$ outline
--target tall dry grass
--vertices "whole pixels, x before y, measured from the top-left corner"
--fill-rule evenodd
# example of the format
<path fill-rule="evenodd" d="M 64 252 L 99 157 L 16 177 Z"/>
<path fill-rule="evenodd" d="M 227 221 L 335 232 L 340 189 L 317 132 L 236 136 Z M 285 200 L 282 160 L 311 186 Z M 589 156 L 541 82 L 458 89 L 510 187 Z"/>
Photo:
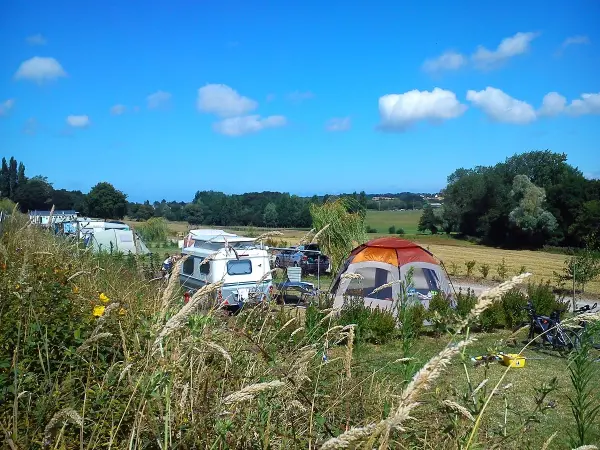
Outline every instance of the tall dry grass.
<path fill-rule="evenodd" d="M 450 338 L 450 343 L 403 384 L 397 385 L 374 373 L 365 378 L 354 372 L 354 326 L 336 326 L 335 311 L 325 311 L 316 327 L 305 327 L 300 311 L 266 303 L 229 317 L 213 306 L 212 298 L 219 285 L 211 285 L 198 292 L 184 307 L 178 288 L 171 285 L 162 288 L 146 280 L 137 268 L 135 260 L 94 255 L 72 243 L 28 225 L 22 217 L 14 216 L 5 225 L 0 241 L 0 399 L 0 425 L 5 445 L 11 448 L 109 448 L 113 449 L 158 448 L 264 449 L 269 448 L 336 448 L 416 446 L 411 434 L 403 432 L 414 412 L 421 408 L 423 397 L 461 350 L 472 341 L 464 329 Z M 480 298 L 470 317 L 474 319 L 500 294 L 523 280 L 518 277 Z M 447 400 L 446 406 L 461 412 L 460 404 Z M 388 365 L 403 364 L 406 360 L 400 356 Z"/>

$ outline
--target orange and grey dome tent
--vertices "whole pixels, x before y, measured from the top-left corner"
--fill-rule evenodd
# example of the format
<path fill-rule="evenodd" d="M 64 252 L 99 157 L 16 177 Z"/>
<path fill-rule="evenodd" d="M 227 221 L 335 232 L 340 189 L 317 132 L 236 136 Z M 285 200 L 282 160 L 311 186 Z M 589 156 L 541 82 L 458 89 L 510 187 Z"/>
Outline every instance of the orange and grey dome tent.
<path fill-rule="evenodd" d="M 429 305 L 429 301 L 436 292 L 442 292 L 452 298 L 452 290 L 450 282 L 440 262 L 427 250 L 413 242 L 395 237 L 386 237 L 372 240 L 354 249 L 340 270 L 332 284 L 331 291 L 334 296 L 334 308 L 342 308 L 346 296 L 356 296 L 363 297 L 366 305 L 374 308 L 391 309 L 401 293 L 400 280 L 405 281 L 408 273 L 412 270 L 412 282 L 408 288 L 408 292 L 421 301 L 427 309 Z M 374 293 L 374 290 L 386 284 L 390 285 Z M 353 276 L 344 274 L 358 274 L 361 276 Z"/>

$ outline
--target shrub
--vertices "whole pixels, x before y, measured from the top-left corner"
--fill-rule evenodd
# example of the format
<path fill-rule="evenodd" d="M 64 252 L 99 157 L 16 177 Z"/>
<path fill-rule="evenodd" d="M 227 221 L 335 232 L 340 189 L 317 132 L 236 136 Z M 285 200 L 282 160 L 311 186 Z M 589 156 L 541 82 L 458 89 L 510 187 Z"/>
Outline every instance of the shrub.
<path fill-rule="evenodd" d="M 366 340 L 376 344 L 385 344 L 394 338 L 396 334 L 396 320 L 391 312 L 386 310 L 381 310 L 378 308 L 370 311 L 367 324 L 367 333 Z"/>
<path fill-rule="evenodd" d="M 427 316 L 428 320 L 432 322 L 434 331 L 437 333 L 441 333 L 446 331 L 449 323 L 453 320 L 453 311 L 449 300 L 443 293 L 437 292 L 430 301 Z"/>
<path fill-rule="evenodd" d="M 462 318 L 466 318 L 468 314 L 476 304 L 477 298 L 473 291 L 469 289 L 464 293 L 461 288 L 456 296 L 456 313 Z"/>
<path fill-rule="evenodd" d="M 16 204 L 9 199 L 7 198 L 0 198 L 0 212 L 4 212 L 4 213 L 8 214 L 12 213 L 16 205 Z"/>
<path fill-rule="evenodd" d="M 504 313 L 504 321 L 507 327 L 512 329 L 514 327 L 519 323 L 527 319 L 526 311 L 523 309 L 527 304 L 527 296 L 519 290 L 515 289 L 505 293 L 502 297 L 501 302 Z"/>
<path fill-rule="evenodd" d="M 363 297 L 354 296 L 352 297 L 347 297 L 341 309 L 337 324 L 344 326 L 354 324 L 355 326 L 355 343 L 363 342 L 368 338 L 368 324 L 371 313 L 371 308 L 365 306 Z"/>
<path fill-rule="evenodd" d="M 459 273 L 459 267 L 455 262 L 451 262 L 450 265 L 450 274 L 453 276 L 457 276 Z"/>
<path fill-rule="evenodd" d="M 490 268 L 489 264 L 485 263 L 479 267 L 479 270 L 483 278 L 486 279 L 489 273 Z"/>
<path fill-rule="evenodd" d="M 393 225 L 388 228 L 389 235 L 390 234 L 396 234 L 396 227 Z"/>
<path fill-rule="evenodd" d="M 503 258 L 501 263 L 497 265 L 497 272 L 500 279 L 502 281 L 506 280 L 506 278 L 508 274 L 508 268 L 505 261 L 505 258 Z"/>
<path fill-rule="evenodd" d="M 405 230 L 403 228 L 399 227 L 396 229 L 396 233 L 399 235 L 403 235 L 405 234 Z"/>
<path fill-rule="evenodd" d="M 377 344 L 383 344 L 394 338 L 396 326 L 396 320 L 391 311 L 383 310 L 376 308 L 374 309 L 364 304 L 364 298 L 358 297 L 348 297 L 341 310 L 338 320 L 338 325 L 344 326 L 354 324 L 355 326 L 355 342 L 369 342 Z"/>
<path fill-rule="evenodd" d="M 504 316 L 501 302 L 496 301 L 482 313 L 479 318 L 479 325 L 483 331 L 491 331 L 501 326 L 503 321 L 503 316 Z"/>
<path fill-rule="evenodd" d="M 545 315 L 549 315 L 555 310 L 563 309 L 564 305 L 563 302 L 559 301 L 554 294 L 549 281 L 545 282 L 541 282 L 537 284 L 529 284 L 527 290 L 527 294 L 538 314 Z"/>
<path fill-rule="evenodd" d="M 143 224 L 139 225 L 136 229 L 144 241 L 149 242 L 159 241 L 162 242 L 166 241 L 168 233 L 168 227 L 167 222 L 164 218 L 160 217 L 151 218 Z"/>
<path fill-rule="evenodd" d="M 474 260 L 469 260 L 471 261 L 466 261 L 465 264 L 467 271 L 467 277 L 471 277 L 473 272 L 473 270 L 476 264 L 476 261 Z"/>
<path fill-rule="evenodd" d="M 378 232 L 377 229 L 374 228 L 369 225 L 367 225 L 365 229 L 366 231 L 366 233 L 376 233 Z"/>
<path fill-rule="evenodd" d="M 527 272 L 527 269 L 525 265 L 521 265 L 521 266 L 517 272 L 516 275 L 519 275 Z"/>

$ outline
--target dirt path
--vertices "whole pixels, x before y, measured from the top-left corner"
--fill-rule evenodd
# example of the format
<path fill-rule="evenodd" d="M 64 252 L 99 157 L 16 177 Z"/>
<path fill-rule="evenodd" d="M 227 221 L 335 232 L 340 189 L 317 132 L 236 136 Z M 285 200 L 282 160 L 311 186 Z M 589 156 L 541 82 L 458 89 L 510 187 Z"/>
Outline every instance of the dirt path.
<path fill-rule="evenodd" d="M 497 285 L 499 283 L 489 282 L 484 282 L 455 277 L 451 277 L 452 284 L 457 293 L 461 288 L 463 292 L 470 288 L 476 295 L 479 295 L 486 290 Z M 586 305 L 593 306 L 594 302 L 600 304 L 600 299 L 598 295 L 578 294 L 576 296 L 576 302 L 578 307 Z M 572 297 L 567 297 L 568 300 L 572 300 Z"/>

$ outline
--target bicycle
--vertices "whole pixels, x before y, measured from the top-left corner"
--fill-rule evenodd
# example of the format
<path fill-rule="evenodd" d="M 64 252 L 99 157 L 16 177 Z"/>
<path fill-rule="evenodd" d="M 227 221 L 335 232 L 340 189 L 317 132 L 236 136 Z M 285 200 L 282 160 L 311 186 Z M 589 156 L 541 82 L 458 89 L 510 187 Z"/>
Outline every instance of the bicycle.
<path fill-rule="evenodd" d="M 574 310 L 574 315 L 580 315 L 595 310 L 599 304 L 595 303 L 591 307 L 589 304 Z M 600 337 L 597 335 L 598 333 L 588 335 L 588 338 L 591 342 L 592 347 L 596 349 L 600 349 Z M 578 334 L 580 341 L 588 327 L 586 320 L 579 320 L 579 330 Z"/>
<path fill-rule="evenodd" d="M 562 351 L 566 350 L 569 351 L 580 346 L 580 337 L 578 333 L 561 325 L 560 314 L 566 310 L 555 310 L 548 316 L 538 315 L 531 301 L 528 301 L 527 305 L 524 309 L 527 311 L 529 318 L 529 334 L 526 342 L 533 342 L 538 343 L 539 338 L 542 347 L 548 344 L 555 350 Z M 519 328 L 528 323 L 523 323 Z"/>

